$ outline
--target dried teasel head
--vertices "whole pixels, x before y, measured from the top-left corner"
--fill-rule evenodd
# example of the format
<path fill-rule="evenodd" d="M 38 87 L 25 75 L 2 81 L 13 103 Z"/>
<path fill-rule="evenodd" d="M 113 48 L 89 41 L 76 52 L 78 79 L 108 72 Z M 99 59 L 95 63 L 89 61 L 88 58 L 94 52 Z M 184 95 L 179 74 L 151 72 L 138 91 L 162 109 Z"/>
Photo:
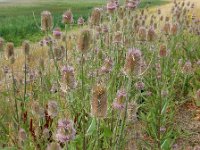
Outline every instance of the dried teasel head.
<path fill-rule="evenodd" d="M 53 22 L 53 18 L 51 14 L 51 12 L 47 11 L 43 11 L 41 14 L 41 27 L 42 31 L 47 31 L 52 29 Z"/>
<path fill-rule="evenodd" d="M 11 59 L 9 58 L 14 57 L 14 44 L 10 42 L 6 44 L 5 55 L 7 59 Z"/>
<path fill-rule="evenodd" d="M 90 20 L 91 25 L 94 25 L 95 26 L 100 24 L 101 18 L 101 12 L 100 8 L 94 8 L 91 15 Z"/>
<path fill-rule="evenodd" d="M 146 40 L 147 35 L 147 31 L 145 27 L 143 26 L 142 25 L 139 29 L 138 34 L 139 40 L 144 41 Z"/>
<path fill-rule="evenodd" d="M 25 40 L 22 45 L 24 54 L 27 55 L 29 55 L 30 49 L 30 45 L 29 41 Z"/>
<path fill-rule="evenodd" d="M 179 24 L 175 23 L 173 25 L 172 23 L 171 29 L 171 33 L 172 35 L 176 35 L 178 31 L 178 25 Z"/>
<path fill-rule="evenodd" d="M 147 36 L 148 41 L 154 41 L 156 37 L 156 33 L 153 26 L 151 27 L 150 27 L 148 31 Z"/>
<path fill-rule="evenodd" d="M 163 29 L 163 32 L 168 35 L 170 33 L 171 25 L 169 22 L 165 22 Z"/>
<path fill-rule="evenodd" d="M 92 93 L 91 108 L 91 112 L 92 116 L 99 118 L 105 118 L 107 114 L 107 94 L 106 87 L 101 84 L 98 84 L 93 88 Z"/>
<path fill-rule="evenodd" d="M 140 73 L 141 71 L 142 58 L 141 54 L 142 55 L 140 50 L 133 48 L 134 49 L 129 49 L 126 55 L 125 65 L 124 66 L 124 70 L 125 74 L 129 76 L 129 75 L 136 74 Z"/>
<path fill-rule="evenodd" d="M 122 41 L 122 33 L 119 31 L 117 31 L 114 35 L 114 40 L 113 38 L 114 41 L 112 42 L 117 43 L 121 43 Z"/>
<path fill-rule="evenodd" d="M 69 10 L 65 11 L 62 17 L 62 23 L 66 24 L 70 24 L 73 23 L 73 15 L 71 11 L 72 10 Z"/>
<path fill-rule="evenodd" d="M 90 45 L 91 35 L 90 31 L 91 30 L 85 29 L 81 31 L 78 37 L 78 49 L 83 53 L 84 53 L 89 49 Z"/>
<path fill-rule="evenodd" d="M 161 45 L 159 51 L 159 56 L 162 57 L 166 57 L 167 55 L 167 46 L 165 45 Z"/>

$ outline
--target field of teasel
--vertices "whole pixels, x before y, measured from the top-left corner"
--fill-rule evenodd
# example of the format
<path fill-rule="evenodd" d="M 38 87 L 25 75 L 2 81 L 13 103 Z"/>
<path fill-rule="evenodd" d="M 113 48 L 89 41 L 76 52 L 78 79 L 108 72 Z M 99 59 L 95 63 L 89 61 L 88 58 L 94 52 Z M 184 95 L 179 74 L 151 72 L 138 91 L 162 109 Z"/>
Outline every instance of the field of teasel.
<path fill-rule="evenodd" d="M 41 12 L 41 23 L 37 23 L 38 29 L 46 35 L 38 44 L 31 44 L 26 39 L 20 48 L 15 48 L 13 43 L 0 38 L 0 48 L 1 52 L 0 63 L 1 67 L 0 76 L 0 149 L 18 149 L 59 150 L 63 149 L 72 150 L 177 150 L 200 150 L 200 29 L 200 20 L 194 12 L 195 4 L 188 1 L 174 1 L 169 14 L 158 8 L 155 13 L 150 12 L 150 8 L 139 9 L 140 0 L 127 0 L 120 4 L 117 0 L 110 0 L 103 8 L 94 8 L 87 22 L 81 16 L 77 21 L 73 20 L 73 10 L 68 10 L 63 13 L 61 22 L 66 26 L 64 31 L 53 24 L 53 14 L 48 11 Z M 80 29 L 76 32 L 68 33 L 67 30 L 76 22 Z"/>

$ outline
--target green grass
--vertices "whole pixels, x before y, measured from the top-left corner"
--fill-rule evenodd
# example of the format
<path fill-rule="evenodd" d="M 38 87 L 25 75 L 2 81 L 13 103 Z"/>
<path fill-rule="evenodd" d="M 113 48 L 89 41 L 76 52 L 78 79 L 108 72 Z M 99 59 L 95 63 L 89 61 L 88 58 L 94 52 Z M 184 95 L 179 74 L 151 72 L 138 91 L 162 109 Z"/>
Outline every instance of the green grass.
<path fill-rule="evenodd" d="M 18 0 L 16 1 L 4 3 L 0 3 L 0 37 L 2 37 L 7 41 L 14 42 L 15 46 L 17 46 L 21 45 L 22 41 L 26 39 L 27 39 L 34 42 L 39 40 L 43 35 L 44 34 L 40 32 L 40 30 L 36 25 L 36 23 L 33 17 L 33 12 L 34 12 L 36 19 L 37 23 L 40 24 L 40 14 L 43 10 L 47 10 L 51 11 L 54 17 L 54 26 L 58 26 L 62 28 L 63 28 L 63 26 L 61 22 L 61 17 L 63 12 L 68 9 L 71 9 L 74 15 L 75 22 L 80 16 L 81 16 L 87 19 L 93 7 L 96 7 L 105 5 L 106 1 L 107 0 L 73 0 L 75 1 L 67 0 L 45 0 L 38 2 L 34 2 L 30 3 L 30 1 L 25 3 L 23 2 L 18 2 Z M 148 5 L 152 6 L 156 5 L 160 5 L 165 3 L 165 1 L 159 0 L 143 0 L 141 6 L 142 7 L 144 7 Z"/>

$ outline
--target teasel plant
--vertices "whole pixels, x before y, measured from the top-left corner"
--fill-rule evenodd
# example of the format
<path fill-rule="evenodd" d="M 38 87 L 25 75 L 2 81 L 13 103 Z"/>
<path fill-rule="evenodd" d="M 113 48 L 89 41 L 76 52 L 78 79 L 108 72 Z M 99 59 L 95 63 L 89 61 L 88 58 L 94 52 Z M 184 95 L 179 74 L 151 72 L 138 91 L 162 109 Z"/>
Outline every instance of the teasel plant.
<path fill-rule="evenodd" d="M 9 63 L 11 67 L 12 83 L 12 87 L 13 91 L 12 91 L 13 93 L 14 103 L 16 114 L 15 118 L 16 128 L 18 131 L 20 123 L 19 112 L 18 103 L 16 93 L 16 82 L 14 74 L 14 65 L 15 61 L 14 48 L 14 44 L 10 42 L 6 44 L 5 52 L 5 56 L 9 62 Z"/>
<path fill-rule="evenodd" d="M 84 117 L 83 122 L 83 149 L 86 150 L 86 122 L 85 118 L 87 109 L 86 110 L 87 105 L 85 97 L 85 72 L 84 68 L 85 64 L 84 55 L 87 55 L 88 51 L 90 48 L 91 39 L 91 35 L 90 30 L 86 29 L 83 30 L 79 33 L 77 47 L 81 54 L 81 60 L 80 58 L 81 66 L 81 88 L 82 98 L 81 98 L 83 102 L 82 107 L 83 107 L 82 112 L 83 110 L 83 119 Z"/>
<path fill-rule="evenodd" d="M 27 92 L 27 59 L 29 56 L 30 50 L 30 46 L 29 41 L 24 41 L 22 45 L 24 57 L 24 93 L 22 107 L 22 113 L 24 113 L 26 105 L 26 98 L 27 94 L 26 96 Z"/>

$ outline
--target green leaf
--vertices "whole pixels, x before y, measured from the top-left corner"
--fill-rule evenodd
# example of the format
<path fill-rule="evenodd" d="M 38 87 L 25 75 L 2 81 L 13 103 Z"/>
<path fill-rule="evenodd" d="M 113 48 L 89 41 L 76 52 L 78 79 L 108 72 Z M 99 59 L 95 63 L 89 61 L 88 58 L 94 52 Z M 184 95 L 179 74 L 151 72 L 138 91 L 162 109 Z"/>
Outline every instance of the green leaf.
<path fill-rule="evenodd" d="M 163 150 L 170 150 L 170 147 L 171 143 L 170 145 L 171 141 L 170 139 L 167 139 L 162 143 L 161 148 Z"/>
<path fill-rule="evenodd" d="M 168 104 L 168 102 L 166 101 L 162 109 L 161 114 L 163 115 L 166 111 Z"/>
<path fill-rule="evenodd" d="M 89 136 L 87 135 L 92 135 L 97 129 L 96 117 L 95 119 L 94 117 L 87 131 L 86 135 Z"/>
<path fill-rule="evenodd" d="M 112 136 L 112 130 L 111 132 L 110 128 L 106 127 L 104 127 L 104 132 L 103 133 L 104 137 L 108 137 L 108 138 Z"/>

